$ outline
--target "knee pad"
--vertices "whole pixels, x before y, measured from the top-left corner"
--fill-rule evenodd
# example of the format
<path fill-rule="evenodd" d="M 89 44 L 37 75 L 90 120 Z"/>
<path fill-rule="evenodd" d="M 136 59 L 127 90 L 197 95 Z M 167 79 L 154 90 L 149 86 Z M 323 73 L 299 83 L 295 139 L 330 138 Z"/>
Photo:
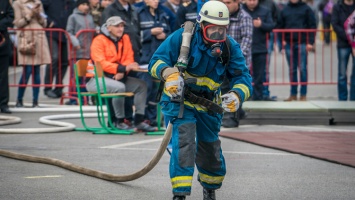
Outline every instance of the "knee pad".
<path fill-rule="evenodd" d="M 208 171 L 211 172 L 215 172 L 220 170 L 221 169 L 222 161 L 220 155 L 221 143 L 219 139 L 213 142 L 206 142 L 200 141 L 198 142 L 196 160 L 196 164 L 203 169 Z"/>
<path fill-rule="evenodd" d="M 178 154 L 179 163 L 180 167 L 194 167 L 195 160 L 196 144 L 195 140 L 196 124 L 194 123 L 185 123 L 178 126 L 179 135 L 179 156 Z"/>

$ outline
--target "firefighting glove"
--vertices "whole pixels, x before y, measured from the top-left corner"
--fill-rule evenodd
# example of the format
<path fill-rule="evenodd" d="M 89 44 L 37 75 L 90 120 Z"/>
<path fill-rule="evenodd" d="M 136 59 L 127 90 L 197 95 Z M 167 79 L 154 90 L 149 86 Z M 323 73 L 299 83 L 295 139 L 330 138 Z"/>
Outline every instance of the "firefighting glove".
<path fill-rule="evenodd" d="M 183 79 L 178 72 L 177 72 L 170 74 L 167 78 L 165 84 L 165 88 L 169 93 L 171 96 L 172 97 L 178 97 L 182 96 L 182 93 L 184 85 L 184 81 Z"/>
<path fill-rule="evenodd" d="M 223 109 L 227 112 L 235 112 L 237 111 L 239 107 L 240 101 L 236 93 L 232 92 L 229 92 L 221 96 L 222 100 L 222 105 Z"/>

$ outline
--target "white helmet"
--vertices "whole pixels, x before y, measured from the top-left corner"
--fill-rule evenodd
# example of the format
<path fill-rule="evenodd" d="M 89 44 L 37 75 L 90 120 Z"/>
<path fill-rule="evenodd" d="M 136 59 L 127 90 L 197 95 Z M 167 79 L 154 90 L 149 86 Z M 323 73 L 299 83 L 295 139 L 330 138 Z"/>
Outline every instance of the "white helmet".
<path fill-rule="evenodd" d="M 197 22 L 201 23 L 203 22 L 207 22 L 212 24 L 221 25 L 228 25 L 229 23 L 229 11 L 226 5 L 223 3 L 217 0 L 211 0 L 207 2 L 206 2 L 202 7 L 197 18 Z"/>

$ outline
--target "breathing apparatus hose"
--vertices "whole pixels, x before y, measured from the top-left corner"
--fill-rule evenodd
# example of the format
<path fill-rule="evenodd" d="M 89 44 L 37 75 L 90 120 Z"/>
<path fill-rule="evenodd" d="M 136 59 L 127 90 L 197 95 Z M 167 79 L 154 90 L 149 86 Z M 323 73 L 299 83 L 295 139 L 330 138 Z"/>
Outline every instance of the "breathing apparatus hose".
<path fill-rule="evenodd" d="M 118 182 L 125 182 L 134 180 L 139 178 L 143 176 L 153 169 L 159 161 L 164 153 L 170 140 L 172 132 L 172 125 L 173 124 L 169 123 L 162 141 L 159 148 L 153 157 L 144 167 L 137 171 L 130 174 L 122 175 L 112 174 L 87 168 L 64 161 L 53 158 L 45 157 L 34 156 L 30 155 L 17 153 L 0 149 L 0 156 L 24 161 L 47 164 L 57 166 L 69 170 L 82 174 L 105 180 L 109 181 Z M 56 129 L 63 131 L 71 131 L 75 129 L 75 125 L 68 123 L 64 122 L 50 121 L 56 119 L 63 119 L 63 115 L 54 115 L 50 116 L 42 117 L 41 123 L 44 123 L 64 127 L 56 127 Z M 27 129 L 31 131 L 24 132 L 25 129 L 21 129 L 20 131 L 16 131 L 16 129 L 7 129 L 8 131 L 4 131 L 0 132 L 1 133 L 35 133 L 40 130 L 35 128 L 33 129 Z M 0 116 L 1 121 L 5 119 L 12 121 L 12 123 L 19 123 L 21 120 L 15 117 L 10 117 Z M 64 115 L 64 119 L 78 117 L 81 115 L 75 114 Z M 95 113 L 89 113 L 84 117 L 89 117 L 98 115 Z M 73 112 L 73 107 L 69 109 Z M 47 130 L 43 132 L 47 132 Z M 63 109 L 60 110 L 63 111 Z M 6 123 L 9 124 L 9 122 Z"/>
<path fill-rule="evenodd" d="M 182 43 L 180 49 L 180 53 L 177 61 L 177 65 L 178 69 L 180 67 L 186 68 L 188 63 L 188 59 L 190 48 L 191 39 L 194 32 L 195 23 L 188 21 L 184 23 L 184 30 L 182 34 Z"/>

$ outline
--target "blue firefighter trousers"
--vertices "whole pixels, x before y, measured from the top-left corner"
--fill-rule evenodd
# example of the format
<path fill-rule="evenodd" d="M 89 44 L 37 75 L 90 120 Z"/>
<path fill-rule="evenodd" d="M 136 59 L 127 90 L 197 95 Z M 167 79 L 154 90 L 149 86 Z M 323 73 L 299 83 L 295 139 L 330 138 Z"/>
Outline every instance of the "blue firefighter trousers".
<path fill-rule="evenodd" d="M 220 130 L 222 115 L 217 114 L 211 115 L 202 111 L 198 111 L 194 108 L 189 107 L 185 105 L 184 113 L 182 119 L 176 118 L 179 112 L 180 104 L 172 102 L 161 102 L 162 110 L 165 117 L 165 121 L 167 124 L 170 120 L 173 124 L 172 141 L 172 154 L 171 154 L 169 170 L 174 195 L 190 195 L 195 163 L 198 170 L 198 180 L 203 187 L 209 189 L 217 189 L 221 187 L 226 171 L 225 161 L 222 153 L 221 144 L 218 135 Z"/>

